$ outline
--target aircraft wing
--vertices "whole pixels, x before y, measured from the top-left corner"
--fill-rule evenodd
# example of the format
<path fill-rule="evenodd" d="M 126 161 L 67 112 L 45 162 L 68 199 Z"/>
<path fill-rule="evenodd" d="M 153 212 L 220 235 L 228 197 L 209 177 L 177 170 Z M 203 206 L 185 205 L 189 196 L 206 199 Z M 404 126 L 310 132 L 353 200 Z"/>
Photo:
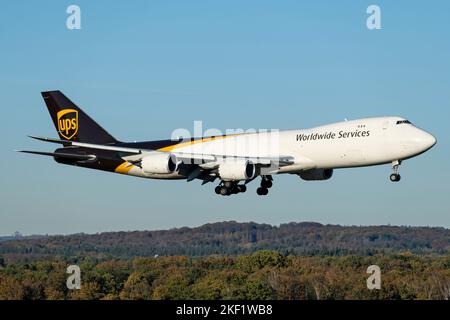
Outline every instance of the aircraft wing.
<path fill-rule="evenodd" d="M 176 152 L 171 152 L 136 148 L 122 147 L 111 144 L 107 145 L 87 143 L 33 136 L 28 137 L 42 141 L 61 144 L 65 146 L 76 146 L 91 149 L 115 151 L 120 153 L 123 159 L 132 163 L 139 163 L 144 156 L 157 152 L 173 154 L 179 163 L 192 165 L 196 165 L 198 169 L 188 180 L 189 181 L 199 177 L 203 174 L 216 170 L 222 162 L 229 158 L 236 159 L 248 160 L 257 165 L 270 168 L 269 173 L 284 172 L 292 172 L 306 170 L 314 168 L 313 162 L 308 158 L 304 157 L 300 158 L 288 155 L 272 156 L 262 156 L 264 157 L 252 156 L 223 155 Z M 50 156 L 55 154 L 46 154 Z M 87 159 L 79 159 L 82 160 L 89 160 Z"/>
<path fill-rule="evenodd" d="M 227 158 L 242 159 L 251 161 L 255 164 L 266 165 L 268 166 L 275 163 L 281 166 L 293 165 L 295 162 L 293 157 L 288 155 L 276 157 L 239 156 L 204 154 L 192 153 L 174 152 L 170 152 L 172 154 L 180 161 L 191 164 L 198 164 L 199 166 L 207 168 L 217 166 Z M 135 148 L 123 147 L 112 145 L 106 145 L 78 142 L 74 141 L 62 140 L 44 137 L 32 136 L 28 136 L 31 138 L 46 142 L 62 144 L 65 146 L 75 146 L 92 149 L 116 151 L 124 154 L 125 160 L 129 155 L 135 161 L 144 156 L 145 153 L 154 152 L 162 152 L 169 153 L 169 152 Z"/>

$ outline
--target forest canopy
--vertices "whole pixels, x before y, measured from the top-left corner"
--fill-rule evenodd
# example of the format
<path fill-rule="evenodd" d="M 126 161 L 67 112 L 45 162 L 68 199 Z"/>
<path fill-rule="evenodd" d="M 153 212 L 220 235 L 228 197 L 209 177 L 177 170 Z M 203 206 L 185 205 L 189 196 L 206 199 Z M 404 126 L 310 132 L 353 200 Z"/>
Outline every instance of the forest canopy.
<path fill-rule="evenodd" d="M 13 237 L 0 239 L 0 299 L 367 299 L 450 299 L 450 230 L 442 228 L 417 227 L 375 226 L 366 227 L 329 225 L 308 222 L 283 224 L 279 226 L 253 223 L 238 223 L 233 221 L 203 225 L 197 228 L 182 228 L 159 231 L 112 232 L 95 234 L 78 234 L 63 236 L 38 236 L 22 237 L 17 234 Z M 78 265 L 81 271 L 81 290 L 69 290 L 66 285 L 68 265 Z M 381 268 L 381 290 L 367 290 L 367 269 L 372 264 Z"/>
<path fill-rule="evenodd" d="M 4 264 L 0 269 L 0 299 L 138 299 L 314 299 L 450 299 L 450 255 L 442 256 L 417 256 L 409 253 L 390 255 L 358 256 L 354 255 L 340 256 L 305 256 L 284 255 L 276 251 L 261 250 L 251 254 L 235 256 L 211 256 L 194 258 L 183 256 L 145 257 L 136 257 L 132 259 L 110 259 L 101 261 L 91 258 L 75 260 L 55 259 L 25 263 Z M 68 264 L 75 264 L 81 268 L 81 290 L 69 290 L 66 285 Z M 369 290 L 366 283 L 368 276 L 367 267 L 374 264 L 381 268 L 381 290 Z"/>
<path fill-rule="evenodd" d="M 351 226 L 325 225 L 309 222 L 284 224 L 277 226 L 253 223 L 240 223 L 232 221 L 209 224 L 194 228 L 180 228 L 168 230 L 153 231 L 110 232 L 95 234 L 78 234 L 63 236 L 43 236 L 21 237 L 0 241 L 0 256 L 7 262 L 31 261 L 59 257 L 69 258 L 74 257 L 115 258 L 130 259 L 136 256 L 157 256 L 183 255 L 194 257 L 213 255 L 232 255 L 247 254 L 260 250 L 276 250 L 286 255 L 290 254 L 306 256 L 336 256 L 353 254 L 365 256 L 406 252 L 417 254 L 427 254 L 444 255 L 450 253 L 450 230 L 443 228 L 395 226 Z"/>

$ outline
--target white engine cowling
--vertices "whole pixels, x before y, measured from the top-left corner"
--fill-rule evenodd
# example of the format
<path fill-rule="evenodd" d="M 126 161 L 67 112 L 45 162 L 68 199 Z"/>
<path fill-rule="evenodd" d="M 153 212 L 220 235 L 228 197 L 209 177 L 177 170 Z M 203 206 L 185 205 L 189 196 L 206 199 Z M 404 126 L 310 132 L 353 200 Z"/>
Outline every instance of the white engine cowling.
<path fill-rule="evenodd" d="M 307 170 L 299 173 L 300 178 L 307 181 L 322 180 L 327 180 L 331 178 L 333 174 L 333 169 L 310 169 L 312 170 Z"/>
<path fill-rule="evenodd" d="M 176 159 L 173 155 L 165 153 L 159 153 L 143 157 L 141 161 L 141 166 L 142 170 L 146 173 L 155 174 L 167 174 L 176 171 L 177 167 Z"/>
<path fill-rule="evenodd" d="M 256 167 L 251 161 L 247 160 L 229 160 L 219 165 L 219 175 L 222 180 L 228 181 L 232 181 L 247 180 L 253 178 L 256 172 Z"/>

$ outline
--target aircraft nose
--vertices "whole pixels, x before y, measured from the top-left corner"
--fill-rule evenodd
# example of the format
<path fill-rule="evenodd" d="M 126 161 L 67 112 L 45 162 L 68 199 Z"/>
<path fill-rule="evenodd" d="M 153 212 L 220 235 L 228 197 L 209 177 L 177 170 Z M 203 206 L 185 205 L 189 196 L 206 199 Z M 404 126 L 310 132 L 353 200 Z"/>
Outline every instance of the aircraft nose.
<path fill-rule="evenodd" d="M 421 131 L 419 136 L 416 141 L 420 144 L 421 149 L 426 150 L 430 149 L 432 147 L 436 144 L 437 141 L 435 137 L 431 134 L 425 131 L 421 130 L 419 131 Z"/>

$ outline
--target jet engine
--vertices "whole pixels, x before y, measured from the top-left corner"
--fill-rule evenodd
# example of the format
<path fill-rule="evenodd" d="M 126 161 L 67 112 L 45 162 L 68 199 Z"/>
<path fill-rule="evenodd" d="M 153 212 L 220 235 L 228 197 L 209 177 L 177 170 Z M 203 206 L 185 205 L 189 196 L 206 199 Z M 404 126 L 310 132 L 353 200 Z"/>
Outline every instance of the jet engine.
<path fill-rule="evenodd" d="M 142 170 L 146 173 L 153 174 L 166 174 L 174 172 L 177 168 L 177 164 L 175 156 L 165 153 L 158 153 L 149 155 L 142 158 L 141 162 L 141 166 Z"/>
<path fill-rule="evenodd" d="M 251 161 L 247 160 L 236 160 L 232 161 L 226 161 L 219 165 L 218 173 L 221 179 L 225 181 L 232 181 L 247 180 L 253 178 L 256 172 L 256 167 Z"/>
<path fill-rule="evenodd" d="M 311 169 L 299 173 L 300 178 L 307 181 L 322 180 L 327 180 L 331 178 L 333 174 L 333 169 Z"/>

